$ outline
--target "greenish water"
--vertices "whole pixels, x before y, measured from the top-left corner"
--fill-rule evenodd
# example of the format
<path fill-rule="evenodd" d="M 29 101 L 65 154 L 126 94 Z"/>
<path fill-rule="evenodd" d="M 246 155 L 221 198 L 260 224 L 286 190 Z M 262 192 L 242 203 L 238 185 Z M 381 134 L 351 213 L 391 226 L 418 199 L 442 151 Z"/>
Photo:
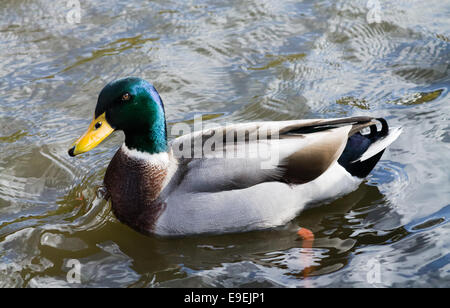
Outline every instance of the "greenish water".
<path fill-rule="evenodd" d="M 450 159 L 449 90 L 450 80 L 450 3 L 446 1 L 226 1 L 116 1 L 80 0 L 80 20 L 73 14 L 77 1 L 22 0 L 3 0 L 0 4 L 0 286 L 22 287 L 69 286 L 259 287 L 278 286 L 375 286 L 450 286 L 450 188 L 449 182 Z M 354 192 L 334 202 L 304 213 L 283 228 L 240 234 L 167 239 L 140 235 L 116 221 L 107 203 L 97 196 L 106 167 L 124 137 L 118 133 L 90 153 L 73 159 L 67 155 L 68 146 L 84 131 L 91 120 L 99 91 L 109 81 L 129 75 L 142 77 L 153 83 L 163 97 L 169 122 L 191 121 L 197 114 L 205 114 L 204 122 L 221 124 L 248 121 L 367 115 L 387 118 L 392 126 L 404 126 L 404 132 L 389 149 L 367 180 Z M 311 249 L 304 248 L 294 233 L 299 225 L 312 229 L 317 237 Z M 69 284 L 66 279 L 71 258 L 81 262 L 81 284 Z M 370 276 L 376 268 L 378 275 Z"/>

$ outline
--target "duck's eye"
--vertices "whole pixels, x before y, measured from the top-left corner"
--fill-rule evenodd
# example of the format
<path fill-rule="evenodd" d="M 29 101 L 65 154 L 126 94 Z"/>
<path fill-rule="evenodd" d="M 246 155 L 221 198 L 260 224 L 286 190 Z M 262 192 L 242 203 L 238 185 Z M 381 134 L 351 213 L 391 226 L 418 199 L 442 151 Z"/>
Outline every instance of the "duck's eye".
<path fill-rule="evenodd" d="M 131 96 L 128 92 L 122 95 L 122 101 L 129 101 L 131 98 Z"/>
<path fill-rule="evenodd" d="M 97 129 L 101 127 L 102 123 L 101 121 L 100 121 L 96 123 L 94 127 L 96 128 L 94 129 Z"/>

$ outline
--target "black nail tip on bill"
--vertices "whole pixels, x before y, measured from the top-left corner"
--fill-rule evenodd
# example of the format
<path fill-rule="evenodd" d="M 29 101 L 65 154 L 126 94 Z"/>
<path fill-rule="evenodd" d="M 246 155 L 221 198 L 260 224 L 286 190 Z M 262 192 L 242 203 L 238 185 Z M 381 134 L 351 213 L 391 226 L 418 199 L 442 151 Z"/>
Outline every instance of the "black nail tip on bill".
<path fill-rule="evenodd" d="M 74 145 L 73 147 L 69 149 L 68 154 L 72 157 L 76 156 L 75 155 L 74 153 L 75 147 Z"/>

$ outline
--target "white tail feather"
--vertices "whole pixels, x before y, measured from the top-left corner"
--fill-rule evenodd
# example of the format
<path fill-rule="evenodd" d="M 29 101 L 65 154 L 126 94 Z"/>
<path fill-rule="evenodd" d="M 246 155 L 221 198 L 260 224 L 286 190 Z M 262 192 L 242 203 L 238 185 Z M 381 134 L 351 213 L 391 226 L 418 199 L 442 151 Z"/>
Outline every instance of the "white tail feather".
<path fill-rule="evenodd" d="M 366 152 L 364 152 L 362 156 L 353 162 L 360 161 L 364 161 L 372 157 L 382 151 L 398 138 L 402 131 L 402 127 L 397 127 L 395 128 L 390 128 L 389 131 L 388 135 L 378 140 L 369 146 L 369 147 Z"/>

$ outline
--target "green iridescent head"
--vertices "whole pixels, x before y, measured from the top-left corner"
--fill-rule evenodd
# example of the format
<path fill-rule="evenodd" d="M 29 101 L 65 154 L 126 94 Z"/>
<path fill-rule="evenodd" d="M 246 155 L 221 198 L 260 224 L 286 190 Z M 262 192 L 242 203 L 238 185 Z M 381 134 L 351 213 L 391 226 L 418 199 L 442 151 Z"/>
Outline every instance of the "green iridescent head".
<path fill-rule="evenodd" d="M 130 149 L 134 149 L 152 154 L 167 151 L 167 137 L 165 115 L 163 103 L 157 91 L 152 85 L 143 79 L 132 77 L 126 78 L 114 81 L 106 85 L 100 93 L 95 110 L 94 119 L 89 127 L 88 131 L 72 145 L 68 153 L 72 156 L 86 152 L 95 147 L 110 134 L 115 130 L 122 130 L 125 134 L 125 144 Z"/>

